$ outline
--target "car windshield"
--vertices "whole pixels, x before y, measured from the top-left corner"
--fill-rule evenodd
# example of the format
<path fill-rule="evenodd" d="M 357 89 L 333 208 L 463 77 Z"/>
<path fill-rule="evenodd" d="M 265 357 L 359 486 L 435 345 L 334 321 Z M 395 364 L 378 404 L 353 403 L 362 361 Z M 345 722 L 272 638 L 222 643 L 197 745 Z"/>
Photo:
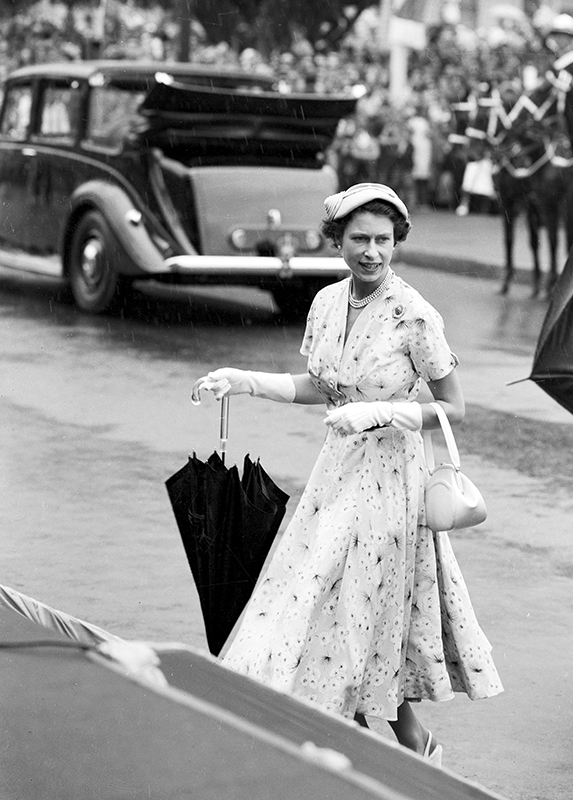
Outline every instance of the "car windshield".
<path fill-rule="evenodd" d="M 145 95 L 144 91 L 110 85 L 91 88 L 88 118 L 87 140 L 94 144 L 106 147 L 118 147 L 142 119 L 138 112 L 139 107 Z"/>

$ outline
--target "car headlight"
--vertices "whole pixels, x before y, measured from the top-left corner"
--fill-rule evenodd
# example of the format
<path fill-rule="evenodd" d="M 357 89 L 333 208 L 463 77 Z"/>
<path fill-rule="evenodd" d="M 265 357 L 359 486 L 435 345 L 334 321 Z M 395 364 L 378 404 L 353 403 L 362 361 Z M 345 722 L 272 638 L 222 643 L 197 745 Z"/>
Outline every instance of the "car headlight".
<path fill-rule="evenodd" d="M 136 209 L 132 208 L 125 213 L 125 220 L 134 226 L 138 226 L 142 220 L 142 215 L 140 211 Z"/>
<path fill-rule="evenodd" d="M 307 250 L 312 251 L 320 249 L 322 242 L 322 236 L 317 230 L 313 229 L 308 229 L 304 235 L 305 246 Z"/>
<path fill-rule="evenodd" d="M 245 230 L 240 228 L 232 230 L 230 237 L 232 245 L 236 248 L 240 250 L 248 248 L 247 234 Z"/>
<path fill-rule="evenodd" d="M 155 78 L 156 82 L 168 86 L 170 85 L 175 81 L 172 75 L 167 72 L 159 71 L 155 73 Z"/>

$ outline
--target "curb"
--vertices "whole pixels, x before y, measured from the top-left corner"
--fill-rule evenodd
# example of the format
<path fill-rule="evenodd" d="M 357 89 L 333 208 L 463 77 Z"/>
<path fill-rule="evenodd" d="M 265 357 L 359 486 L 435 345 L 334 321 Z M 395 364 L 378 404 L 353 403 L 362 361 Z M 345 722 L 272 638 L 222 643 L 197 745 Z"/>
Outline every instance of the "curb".
<path fill-rule="evenodd" d="M 428 268 L 469 277 L 473 277 L 501 281 L 503 276 L 503 271 L 501 267 L 476 260 L 412 249 L 405 246 L 400 250 L 399 260 L 414 266 Z M 515 282 L 520 283 L 527 283 L 531 280 L 530 273 L 523 269 L 515 268 Z"/>
<path fill-rule="evenodd" d="M 505 276 L 505 246 L 502 226 L 499 218 L 486 215 L 472 215 L 462 218 L 441 210 L 430 211 L 413 215 L 413 229 L 408 238 L 395 253 L 395 259 L 411 265 L 464 276 L 497 281 L 501 284 Z M 533 259 L 524 219 L 518 218 L 515 229 L 514 248 L 514 284 L 530 286 L 533 278 Z M 543 281 L 549 273 L 549 243 L 546 236 L 541 236 L 539 253 Z M 558 246 L 558 261 L 564 264 L 569 254 L 561 231 Z"/>

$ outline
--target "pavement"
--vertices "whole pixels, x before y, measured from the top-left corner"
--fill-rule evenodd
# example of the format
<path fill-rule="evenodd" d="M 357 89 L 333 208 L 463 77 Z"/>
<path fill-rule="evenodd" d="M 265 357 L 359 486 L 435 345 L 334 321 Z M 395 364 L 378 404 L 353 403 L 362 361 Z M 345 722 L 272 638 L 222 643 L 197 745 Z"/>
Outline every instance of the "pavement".
<path fill-rule="evenodd" d="M 460 218 L 452 211 L 421 209 L 412 212 L 413 227 L 407 241 L 402 248 L 402 256 L 409 263 L 481 278 L 501 280 L 505 262 L 502 219 L 500 215 L 472 214 Z M 524 218 L 518 218 L 515 237 L 514 258 L 516 273 L 516 283 L 529 283 L 533 263 Z M 543 268 L 547 271 L 549 262 L 547 244 L 543 236 L 539 250 Z M 567 255 L 564 233 L 559 244 L 559 262 L 564 263 Z"/>

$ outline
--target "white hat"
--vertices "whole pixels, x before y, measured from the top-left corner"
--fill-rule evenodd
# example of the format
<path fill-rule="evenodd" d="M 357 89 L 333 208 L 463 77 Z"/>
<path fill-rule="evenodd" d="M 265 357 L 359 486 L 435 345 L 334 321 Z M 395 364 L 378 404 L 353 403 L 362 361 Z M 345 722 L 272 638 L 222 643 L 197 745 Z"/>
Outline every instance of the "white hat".
<path fill-rule="evenodd" d="M 374 199 L 380 199 L 391 205 L 407 220 L 409 220 L 409 213 L 405 204 L 391 188 L 385 185 L 376 183 L 361 183 L 352 186 L 348 189 L 328 197 L 324 202 L 327 220 L 334 220 L 345 216 L 357 208 Z"/>

